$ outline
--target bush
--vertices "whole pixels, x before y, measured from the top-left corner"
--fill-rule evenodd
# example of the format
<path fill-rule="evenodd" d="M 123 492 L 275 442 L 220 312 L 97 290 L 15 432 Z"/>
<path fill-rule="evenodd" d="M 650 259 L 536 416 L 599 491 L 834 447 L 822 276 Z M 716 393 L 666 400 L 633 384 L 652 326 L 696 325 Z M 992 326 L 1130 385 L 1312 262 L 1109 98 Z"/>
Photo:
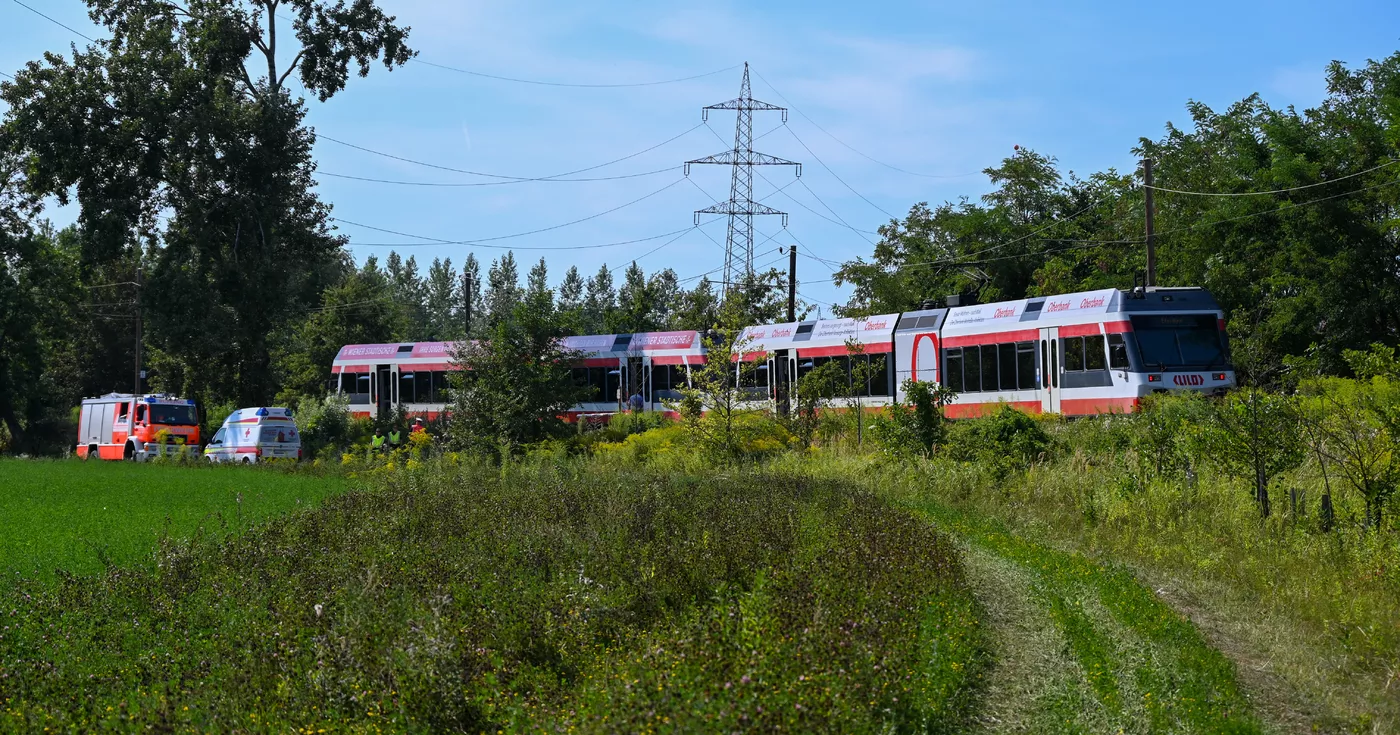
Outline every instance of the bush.
<path fill-rule="evenodd" d="M 871 435 L 876 445 L 888 454 L 901 457 L 928 456 L 947 439 L 947 421 L 943 412 L 945 406 L 957 395 L 949 389 L 935 383 L 906 380 L 902 386 L 909 403 L 895 402 L 888 411 L 877 416 L 871 427 Z"/>
<path fill-rule="evenodd" d="M 1034 462 L 1047 458 L 1053 448 L 1053 441 L 1042 425 L 1029 415 L 1008 406 L 1003 406 L 991 415 L 955 423 L 948 442 L 949 455 L 954 459 L 983 462 L 998 476 L 1004 476 L 1013 471 L 1026 469 Z"/>
<path fill-rule="evenodd" d="M 350 446 L 360 438 L 358 434 L 359 424 L 350 416 L 348 399 L 343 396 L 331 394 L 318 401 L 310 398 L 300 400 L 301 408 L 296 415 L 296 422 L 300 431 L 305 456 L 320 456 L 328 448 L 340 450 Z"/>

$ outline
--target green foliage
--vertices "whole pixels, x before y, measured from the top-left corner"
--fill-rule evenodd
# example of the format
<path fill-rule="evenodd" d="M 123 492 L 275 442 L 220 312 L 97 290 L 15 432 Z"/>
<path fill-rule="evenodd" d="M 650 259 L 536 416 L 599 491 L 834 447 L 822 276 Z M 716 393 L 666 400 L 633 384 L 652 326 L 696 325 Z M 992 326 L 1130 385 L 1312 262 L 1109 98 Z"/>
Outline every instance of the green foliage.
<path fill-rule="evenodd" d="M 1200 446 L 1209 458 L 1220 464 L 1230 475 L 1252 479 L 1254 496 L 1262 514 L 1267 517 L 1271 511 L 1269 489 L 1272 481 L 1281 473 L 1300 465 L 1305 455 L 1298 408 L 1291 397 L 1250 387 L 1237 391 L 1214 404 L 1211 414 L 1213 421 L 1199 433 Z"/>
<path fill-rule="evenodd" d="M 926 381 L 905 380 L 902 387 L 907 397 L 907 402 L 896 401 L 885 414 L 872 423 L 871 434 L 876 444 L 889 454 L 899 457 L 928 457 L 945 442 L 948 432 L 944 409 L 957 395 L 946 386 Z"/>
<path fill-rule="evenodd" d="M 1178 477 L 1191 468 L 1198 445 L 1195 439 L 1196 429 L 1206 423 L 1211 409 L 1204 398 L 1197 392 L 1156 393 L 1145 398 L 1138 414 L 1126 423 L 1132 427 L 1130 445 L 1138 455 L 1140 483 L 1152 478 Z"/>
<path fill-rule="evenodd" d="M 304 457 L 319 457 L 325 454 L 345 450 L 363 438 L 366 427 L 362 422 L 355 421 L 350 415 L 348 401 L 344 396 L 328 395 L 319 400 L 303 400 L 295 416 L 300 433 Z"/>
<path fill-rule="evenodd" d="M 947 442 L 948 454 L 953 460 L 982 462 L 1001 475 L 1026 468 L 1038 461 L 1048 458 L 1053 447 L 1053 440 L 1040 423 L 1028 415 L 1008 406 L 1003 406 L 990 415 L 955 423 Z"/>
<path fill-rule="evenodd" d="M 1376 376 L 1369 381 L 1355 381 L 1333 378 L 1318 379 L 1304 383 L 1304 415 L 1310 443 L 1315 453 L 1338 472 L 1348 485 L 1364 499 L 1367 525 L 1377 531 L 1383 527 L 1385 507 L 1400 486 L 1400 383 Z"/>
<path fill-rule="evenodd" d="M 1360 380 L 1369 380 L 1376 377 L 1382 377 L 1392 381 L 1400 381 L 1400 359 L 1397 359 L 1395 347 L 1380 343 L 1373 343 L 1368 350 L 1343 350 L 1342 358 Z"/>
<path fill-rule="evenodd" d="M 216 545 L 206 540 L 165 544 L 154 565 L 46 584 L 19 580 L 0 590 L 0 605 L 9 612 L 0 652 L 7 676 L 3 729 L 142 730 L 149 725 L 209 731 L 233 723 L 265 730 L 530 731 L 634 732 L 648 729 L 869 732 L 953 730 L 966 723 L 978 675 L 981 634 L 955 549 L 931 524 L 847 484 L 767 472 L 711 477 L 579 465 L 495 468 L 446 466 L 378 474 L 373 490 L 349 493 Z"/>
<path fill-rule="evenodd" d="M 847 377 L 836 362 L 827 362 L 800 376 L 796 381 L 795 394 L 791 399 L 788 421 L 789 428 L 804 447 L 811 446 L 819 429 L 823 412 L 829 408 L 833 399 L 846 393 Z"/>
<path fill-rule="evenodd" d="M 560 339 L 563 335 L 552 304 L 541 302 L 543 294 L 515 306 L 510 318 L 500 318 L 479 342 L 459 344 L 452 359 L 461 369 L 453 373 L 451 417 L 448 427 L 449 447 L 503 460 L 521 451 L 529 444 L 568 433 L 561 417 L 580 400 L 584 392 L 574 381 L 569 366 L 578 361 L 578 355 L 564 348 Z"/>

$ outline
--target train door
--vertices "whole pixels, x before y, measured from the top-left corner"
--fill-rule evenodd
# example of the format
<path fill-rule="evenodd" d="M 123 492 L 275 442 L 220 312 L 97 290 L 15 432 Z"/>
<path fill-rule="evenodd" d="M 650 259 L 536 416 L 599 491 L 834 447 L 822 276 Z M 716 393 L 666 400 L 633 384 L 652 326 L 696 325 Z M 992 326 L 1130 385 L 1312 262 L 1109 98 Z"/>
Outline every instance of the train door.
<path fill-rule="evenodd" d="M 1059 382 L 1060 372 L 1060 359 L 1058 345 L 1058 327 L 1040 328 L 1040 391 L 1043 413 L 1061 413 L 1061 398 Z"/>
<path fill-rule="evenodd" d="M 374 397 L 376 408 L 376 417 L 380 418 L 389 416 L 392 407 L 393 377 L 390 364 L 376 365 L 376 378 L 373 382 L 376 393 Z"/>

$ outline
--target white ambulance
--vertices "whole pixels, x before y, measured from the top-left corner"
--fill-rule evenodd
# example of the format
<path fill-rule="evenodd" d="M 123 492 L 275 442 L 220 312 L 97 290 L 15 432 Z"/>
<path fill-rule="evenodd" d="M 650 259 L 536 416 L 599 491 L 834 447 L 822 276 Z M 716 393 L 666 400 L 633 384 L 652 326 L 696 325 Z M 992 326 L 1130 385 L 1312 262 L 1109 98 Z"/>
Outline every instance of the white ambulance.
<path fill-rule="evenodd" d="M 290 409 L 279 407 L 253 407 L 240 409 L 230 414 L 221 427 L 204 448 L 204 457 L 211 462 L 229 462 L 252 463 L 272 458 L 301 459 L 301 439 Z"/>

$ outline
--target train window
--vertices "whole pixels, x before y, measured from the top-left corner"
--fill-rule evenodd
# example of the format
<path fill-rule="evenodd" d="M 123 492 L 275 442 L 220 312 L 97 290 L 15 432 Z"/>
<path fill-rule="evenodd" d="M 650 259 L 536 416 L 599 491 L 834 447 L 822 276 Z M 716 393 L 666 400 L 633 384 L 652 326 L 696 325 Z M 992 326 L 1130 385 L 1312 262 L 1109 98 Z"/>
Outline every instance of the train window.
<path fill-rule="evenodd" d="M 997 345 L 981 345 L 982 391 L 998 391 Z"/>
<path fill-rule="evenodd" d="M 1109 358 L 1109 366 L 1113 369 L 1128 369 L 1129 363 L 1125 339 L 1122 334 L 1110 334 L 1107 339 Z"/>
<path fill-rule="evenodd" d="M 947 349 L 944 368 L 944 383 L 948 388 L 957 393 L 964 393 L 963 366 L 962 348 Z"/>
<path fill-rule="evenodd" d="M 1000 390 L 1017 390 L 1016 343 L 1003 343 L 998 346 L 998 359 L 1000 378 Z"/>
<path fill-rule="evenodd" d="M 433 372 L 421 369 L 416 371 L 414 376 L 416 401 L 421 403 L 434 402 L 438 402 L 433 395 L 432 382 L 433 384 Z"/>
<path fill-rule="evenodd" d="M 1050 340 L 1050 368 L 1051 384 L 1053 388 L 1058 388 L 1058 340 Z"/>
<path fill-rule="evenodd" d="M 982 388 L 982 373 L 979 347 L 971 346 L 963 349 L 964 364 L 963 368 L 965 392 L 980 392 Z"/>
<path fill-rule="evenodd" d="M 1082 371 L 1085 369 L 1084 354 L 1084 337 L 1070 337 L 1063 340 L 1064 346 L 1064 369 L 1066 372 L 1075 371 Z"/>
<path fill-rule="evenodd" d="M 1035 352 L 1035 342 L 1021 342 L 1016 344 L 1017 383 L 1021 390 L 1032 390 L 1036 388 Z"/>
<path fill-rule="evenodd" d="M 399 377 L 400 387 L 399 385 L 398 396 L 401 403 L 415 403 L 415 388 L 416 372 L 400 372 Z"/>
<path fill-rule="evenodd" d="M 888 373 L 891 356 L 888 352 L 870 356 L 871 369 L 868 385 L 868 395 L 875 396 L 886 396 L 890 394 Z"/>
<path fill-rule="evenodd" d="M 1085 344 L 1086 370 L 1102 370 L 1106 369 L 1104 339 L 1103 335 L 1092 335 L 1085 337 Z"/>

